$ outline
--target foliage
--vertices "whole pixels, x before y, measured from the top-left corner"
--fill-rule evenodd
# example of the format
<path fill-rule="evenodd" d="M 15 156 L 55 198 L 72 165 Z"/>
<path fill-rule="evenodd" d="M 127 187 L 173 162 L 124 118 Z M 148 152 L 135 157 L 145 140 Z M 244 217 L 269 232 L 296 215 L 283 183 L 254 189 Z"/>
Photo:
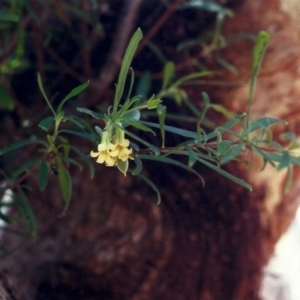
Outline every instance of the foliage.
<path fill-rule="evenodd" d="M 282 136 L 290 142 L 286 148 L 273 140 L 271 126 L 278 124 L 286 124 L 286 121 L 264 116 L 256 121 L 252 119 L 251 112 L 256 80 L 268 41 L 269 35 L 265 32 L 260 32 L 256 39 L 253 55 L 253 61 L 247 112 L 236 115 L 229 111 L 223 106 L 211 103 L 207 93 L 202 93 L 203 104 L 201 109 L 194 106 L 189 99 L 185 84 L 199 78 L 209 76 L 213 73 L 205 69 L 176 79 L 174 62 L 168 61 L 164 67 L 160 92 L 148 98 L 139 94 L 132 95 L 135 79 L 131 65 L 135 52 L 142 37 L 141 29 L 137 29 L 130 41 L 123 59 L 117 83 L 113 102 L 106 112 L 90 110 L 86 107 L 77 107 L 78 114 L 69 114 L 65 104 L 82 92 L 90 85 L 88 81 L 74 88 L 60 101 L 55 109 L 45 90 L 40 73 L 37 77 L 37 82 L 44 99 L 53 114 L 41 120 L 38 125 L 40 129 L 36 138 L 14 142 L 0 149 L 0 158 L 29 145 L 34 146 L 36 156 L 20 164 L 18 168 L 11 173 L 1 172 L 7 183 L 0 188 L 2 195 L 9 189 L 13 189 L 16 197 L 16 202 L 33 238 L 36 238 L 37 227 L 34 215 L 26 195 L 26 187 L 23 183 L 26 178 L 32 174 L 36 174 L 37 185 L 41 191 L 47 190 L 48 177 L 55 173 L 64 205 L 62 215 L 66 213 L 72 197 L 72 174 L 70 170 L 71 165 L 83 168 L 82 162 L 89 168 L 91 180 L 94 176 L 95 170 L 94 157 L 98 163 L 103 164 L 107 167 L 117 167 L 120 172 L 139 177 L 157 193 L 157 203 L 161 201 L 159 190 L 151 180 L 143 174 L 143 162 L 149 160 L 174 165 L 198 176 L 203 187 L 206 183 L 197 170 L 197 163 L 202 164 L 234 182 L 250 190 L 253 188 L 246 182 L 223 169 L 222 165 L 232 161 L 237 161 L 247 165 L 252 162 L 248 159 L 253 153 L 262 157 L 265 165 L 270 164 L 278 170 L 288 169 L 287 189 L 291 185 L 292 165 L 300 165 L 300 159 L 292 153 L 300 146 L 293 133 L 286 133 Z M 195 122 L 194 131 L 165 124 L 172 117 L 182 121 L 194 120 L 188 115 L 173 115 L 167 113 L 166 99 L 171 99 L 181 108 L 186 107 L 193 113 Z M 216 10 L 220 15 L 215 35 L 212 40 L 213 48 L 220 44 L 220 26 L 223 16 L 230 14 L 229 10 L 224 10 L 216 6 L 207 6 L 207 1 L 191 1 L 185 3 L 182 9 L 190 5 L 205 5 L 204 9 Z M 213 110 L 224 115 L 228 120 L 223 124 L 207 130 L 207 110 Z M 71 141 L 73 136 L 88 140 L 96 145 L 98 150 L 86 153 Z M 0 108 L 13 109 L 13 103 L 0 87 L 1 99 Z M 177 136 L 181 141 L 176 145 L 166 145 L 166 134 Z M 0 212 L 0 219 L 8 223 L 14 222 L 10 217 Z M 157 122 L 150 121 L 145 118 L 150 115 L 156 115 Z M 15 22 L 14 14 L 6 16 L 11 22 Z M 157 141 L 157 132 L 161 134 L 161 141 Z M 85 119 L 84 115 L 88 115 L 90 122 Z M 177 158 L 183 156 L 185 160 Z"/>

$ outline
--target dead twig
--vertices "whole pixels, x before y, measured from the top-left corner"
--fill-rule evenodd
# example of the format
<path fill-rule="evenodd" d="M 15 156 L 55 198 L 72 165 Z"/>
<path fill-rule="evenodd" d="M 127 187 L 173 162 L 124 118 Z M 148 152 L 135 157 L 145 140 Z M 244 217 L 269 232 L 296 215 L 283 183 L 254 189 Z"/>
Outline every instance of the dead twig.
<path fill-rule="evenodd" d="M 162 26 L 169 18 L 176 9 L 180 4 L 183 0 L 175 0 L 173 4 L 169 6 L 169 7 L 166 11 L 155 24 L 151 29 L 145 36 L 143 40 L 141 42 L 136 52 L 136 55 L 147 45 L 152 38 Z"/>

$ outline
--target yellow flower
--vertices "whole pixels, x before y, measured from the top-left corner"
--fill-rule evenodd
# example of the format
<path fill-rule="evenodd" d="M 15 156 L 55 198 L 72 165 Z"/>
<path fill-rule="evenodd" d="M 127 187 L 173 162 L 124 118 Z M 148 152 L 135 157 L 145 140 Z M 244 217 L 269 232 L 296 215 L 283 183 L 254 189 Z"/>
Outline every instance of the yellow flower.
<path fill-rule="evenodd" d="M 114 145 L 116 145 L 116 147 L 110 152 L 110 156 L 115 157 L 123 161 L 125 161 L 129 159 L 133 159 L 131 155 L 133 150 L 128 148 L 129 144 L 129 140 L 127 139 L 125 139 L 125 133 L 122 129 L 118 128 L 117 127 L 114 139 Z"/>
<path fill-rule="evenodd" d="M 125 138 L 125 132 L 121 129 L 117 127 L 113 140 L 112 144 L 111 139 L 110 132 L 106 130 L 106 131 L 102 132 L 101 142 L 98 146 L 98 152 L 91 151 L 90 156 L 93 157 L 98 157 L 96 163 L 105 163 L 106 166 L 112 166 L 116 165 L 118 159 L 124 162 L 129 159 L 133 159 L 132 155 L 132 149 L 128 148 L 129 144 L 129 140 Z"/>
<path fill-rule="evenodd" d="M 105 163 L 106 166 L 114 166 L 116 163 L 117 158 L 111 155 L 111 151 L 114 151 L 116 147 L 116 145 L 112 144 L 110 141 L 109 133 L 106 131 L 105 130 L 102 134 L 101 138 L 101 142 L 98 146 L 98 152 L 91 151 L 90 156 L 93 157 L 98 157 L 98 158 L 96 162 L 99 163 Z"/>

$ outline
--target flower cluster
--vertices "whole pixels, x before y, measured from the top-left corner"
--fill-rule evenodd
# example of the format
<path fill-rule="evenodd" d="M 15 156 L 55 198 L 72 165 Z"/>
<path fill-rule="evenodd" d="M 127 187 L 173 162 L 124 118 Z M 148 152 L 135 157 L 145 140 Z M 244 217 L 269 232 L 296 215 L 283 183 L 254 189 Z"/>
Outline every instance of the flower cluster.
<path fill-rule="evenodd" d="M 109 130 L 102 131 L 101 142 L 98 146 L 98 152 L 91 151 L 91 157 L 98 157 L 96 163 L 105 163 L 106 166 L 112 166 L 116 165 L 117 161 L 120 160 L 124 162 L 129 159 L 133 159 L 131 155 L 132 153 L 132 149 L 129 149 L 129 140 L 125 138 L 125 133 L 121 128 L 117 128 L 112 139 Z"/>

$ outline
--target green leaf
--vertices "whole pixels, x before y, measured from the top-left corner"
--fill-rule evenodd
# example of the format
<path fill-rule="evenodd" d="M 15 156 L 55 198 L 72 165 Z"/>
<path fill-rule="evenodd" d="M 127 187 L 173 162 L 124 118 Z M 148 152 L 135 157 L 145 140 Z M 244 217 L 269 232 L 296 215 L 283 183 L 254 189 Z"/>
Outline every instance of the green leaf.
<path fill-rule="evenodd" d="M 190 131 L 175 127 L 166 125 L 164 127 L 166 131 L 167 131 L 178 134 L 179 135 L 189 138 L 197 138 L 197 136 L 196 132 L 194 132 Z M 155 123 L 144 121 L 139 121 L 142 123 L 149 126 L 149 127 L 160 128 L 160 125 Z"/>
<path fill-rule="evenodd" d="M 281 160 L 280 158 L 279 164 L 277 168 L 278 172 L 279 171 L 285 168 L 290 166 L 291 162 L 291 158 L 290 154 L 286 151 L 283 151 L 282 155 L 281 156 Z"/>
<path fill-rule="evenodd" d="M 41 159 L 37 158 L 32 158 L 34 159 L 30 159 L 24 162 L 21 166 L 14 170 L 12 174 L 11 173 L 11 178 L 13 181 L 17 179 L 21 174 L 25 172 L 38 162 Z"/>
<path fill-rule="evenodd" d="M 63 155 L 62 159 L 64 163 L 65 162 L 68 168 L 70 164 L 76 165 L 80 170 L 81 172 L 83 168 L 81 164 L 74 159 L 70 157 L 64 157 Z"/>
<path fill-rule="evenodd" d="M 180 162 L 175 160 L 168 157 L 160 156 L 156 156 L 144 154 L 140 154 L 142 155 L 139 155 L 140 159 L 150 160 L 157 161 L 174 165 L 181 168 L 198 176 L 202 182 L 204 187 L 205 184 L 204 181 L 201 175 L 193 169 Z"/>
<path fill-rule="evenodd" d="M 267 117 L 263 117 L 249 124 L 249 126 L 248 133 L 246 129 L 242 134 L 241 137 L 245 137 L 247 134 L 259 129 L 263 129 L 275 124 L 282 124 L 287 125 L 287 121 L 274 118 Z"/>
<path fill-rule="evenodd" d="M 191 147 L 187 146 L 186 149 L 187 149 L 188 157 L 188 165 L 191 169 L 195 163 L 197 159 L 197 153 L 194 152 Z"/>
<path fill-rule="evenodd" d="M 88 166 L 90 171 L 90 178 L 92 179 L 94 177 L 95 171 L 95 167 L 93 163 L 89 157 L 90 156 L 88 156 L 77 148 L 72 146 L 71 149 L 77 153 Z"/>
<path fill-rule="evenodd" d="M 155 184 L 149 179 L 140 173 L 136 175 L 136 176 L 146 182 L 147 185 L 153 189 L 153 191 L 155 191 L 157 195 L 157 204 L 158 206 L 161 202 L 161 196 L 159 191 Z"/>
<path fill-rule="evenodd" d="M 38 185 L 41 191 L 43 191 L 46 187 L 48 182 L 48 178 L 49 168 L 48 163 L 44 160 L 42 160 L 40 164 L 39 169 Z"/>
<path fill-rule="evenodd" d="M 269 163 L 274 167 L 275 167 L 274 158 L 272 155 L 263 151 L 258 147 L 252 147 L 252 150 L 257 153 L 264 159 L 265 163 Z"/>
<path fill-rule="evenodd" d="M 130 85 L 127 98 L 126 97 L 126 102 L 129 101 L 130 103 L 130 98 L 132 90 L 134 83 L 134 73 L 132 68 L 130 68 L 131 76 Z"/>
<path fill-rule="evenodd" d="M 47 104 L 51 110 L 54 116 L 56 116 L 56 114 L 46 94 L 44 90 L 41 77 L 39 73 L 38 74 L 37 79 L 39 88 Z"/>
<path fill-rule="evenodd" d="M 47 146 L 47 145 L 44 141 L 40 140 L 24 140 L 26 141 L 15 142 L 1 149 L 0 150 L 0 156 L 5 154 L 6 153 L 24 146 L 27 145 L 37 144 L 41 144 L 45 146 Z"/>
<path fill-rule="evenodd" d="M 284 192 L 287 193 L 289 192 L 292 184 L 293 178 L 293 169 L 291 165 L 289 168 L 288 166 L 288 171 L 286 181 Z"/>
<path fill-rule="evenodd" d="M 163 101 L 160 99 L 151 98 L 148 102 L 147 104 L 147 108 L 150 109 L 154 109 L 158 107 L 158 105 Z"/>
<path fill-rule="evenodd" d="M 58 174 L 58 178 L 62 196 L 64 203 L 64 208 L 62 214 L 63 215 L 65 215 L 66 211 L 68 208 L 71 198 L 72 190 L 72 181 L 68 170 L 64 165 L 61 157 L 56 157 L 56 163 Z"/>
<path fill-rule="evenodd" d="M 230 150 L 231 146 L 230 142 L 226 141 L 221 141 L 218 145 L 217 152 L 219 156 L 221 156 L 225 154 Z"/>
<path fill-rule="evenodd" d="M 98 142 L 99 140 L 99 136 L 95 135 L 97 134 L 91 133 L 87 133 L 81 132 L 70 130 L 62 130 L 58 131 L 59 135 L 61 133 L 65 133 L 70 134 L 84 138 L 94 142 Z"/>
<path fill-rule="evenodd" d="M 5 89 L 0 86 L 0 110 L 7 110 L 11 111 L 14 110 L 15 106 L 15 102 L 14 101 L 6 91 Z"/>
<path fill-rule="evenodd" d="M 201 163 L 205 165 L 213 170 L 227 178 L 232 181 L 246 188 L 251 191 L 252 191 L 252 186 L 243 180 L 239 178 L 238 178 L 224 170 L 212 164 L 205 160 L 198 157 L 197 156 L 197 160 Z"/>
<path fill-rule="evenodd" d="M 134 121 L 139 121 L 140 117 L 140 111 L 138 110 L 132 110 L 130 111 L 125 113 L 122 117 L 127 119 L 136 120 Z"/>
<path fill-rule="evenodd" d="M 0 11 L 0 21 L 1 21 L 18 22 L 19 20 L 19 16 L 17 16 L 17 15 L 7 11 Z"/>
<path fill-rule="evenodd" d="M 174 76 L 175 76 L 175 64 L 173 62 L 169 61 L 165 64 L 163 74 L 163 77 L 162 90 L 166 89 L 169 85 L 169 84 Z"/>
<path fill-rule="evenodd" d="M 138 28 L 132 37 L 126 50 L 122 63 L 121 69 L 119 75 L 118 81 L 116 87 L 116 91 L 114 101 L 113 109 L 113 113 L 117 112 L 120 100 L 123 94 L 124 88 L 125 83 L 129 68 L 138 45 L 143 36 L 142 32 L 140 28 Z"/>
<path fill-rule="evenodd" d="M 69 141 L 65 138 L 61 137 L 63 136 L 58 136 L 59 140 L 60 138 L 61 143 L 60 145 L 63 149 L 63 153 L 64 157 L 68 157 L 70 152 L 70 145 Z"/>
<path fill-rule="evenodd" d="M 235 75 L 239 74 L 238 73 L 237 69 L 231 64 L 227 61 L 221 57 L 217 55 L 214 55 L 214 59 L 223 67 L 227 70 Z"/>
<path fill-rule="evenodd" d="M 128 169 L 129 164 L 128 159 L 124 161 L 123 161 L 119 159 L 117 161 L 117 167 L 121 173 L 122 172 L 126 177 L 126 173 Z"/>
<path fill-rule="evenodd" d="M 206 71 L 201 71 L 203 72 L 192 73 L 183 77 L 179 79 L 173 84 L 172 83 L 172 87 L 176 87 L 180 86 L 185 83 L 194 79 L 201 78 L 201 77 L 210 76 L 214 74 L 214 72 Z"/>
<path fill-rule="evenodd" d="M 37 125 L 41 128 L 46 131 L 48 131 L 51 125 L 55 119 L 54 117 L 50 116 L 46 118 L 41 121 L 41 122 Z"/>
<path fill-rule="evenodd" d="M 105 120 L 105 119 L 104 115 L 90 110 L 85 108 L 79 108 L 78 106 L 77 111 L 91 115 L 92 117 L 96 119 L 100 119 Z"/>
<path fill-rule="evenodd" d="M 133 175 L 137 175 L 141 172 L 143 165 L 142 167 L 142 162 L 138 155 L 134 155 L 133 157 L 134 159 L 135 165 L 136 163 L 136 168 L 130 173 Z"/>
<path fill-rule="evenodd" d="M 98 132 L 96 133 L 100 135 L 98 136 L 102 136 L 103 130 L 98 126 L 96 126 L 94 127 L 96 132 Z"/>
<path fill-rule="evenodd" d="M 134 107 L 136 108 L 129 109 L 134 103 L 139 101 L 141 97 L 140 95 L 137 95 L 130 99 L 127 99 L 125 102 L 118 111 L 115 118 L 119 118 L 118 117 L 130 114 L 133 111 L 135 111 L 139 109 L 139 107 Z"/>
<path fill-rule="evenodd" d="M 244 145 L 242 144 L 238 144 L 240 145 L 232 146 L 232 147 L 229 152 L 228 152 L 224 155 L 222 157 L 220 161 L 221 164 L 224 164 L 230 161 L 231 161 L 237 157 L 239 153 L 243 151 Z"/>
<path fill-rule="evenodd" d="M 122 117 L 121 120 L 136 128 L 147 132 L 152 132 L 155 136 L 155 132 L 150 128 L 144 125 L 137 121 L 134 121 L 134 120 Z"/>
<path fill-rule="evenodd" d="M 57 109 L 57 114 L 59 114 L 62 110 L 64 104 L 70 99 L 74 97 L 80 93 L 87 88 L 89 84 L 89 79 L 86 83 L 82 84 L 71 90 L 71 92 L 62 100 Z"/>
<path fill-rule="evenodd" d="M 228 119 L 232 118 L 233 114 L 222 105 L 216 104 L 211 104 L 210 107 L 211 108 L 218 112 L 222 113 L 224 115 L 228 118 L 230 118 Z"/>
<path fill-rule="evenodd" d="M 65 117 L 65 121 L 69 121 L 73 123 L 79 127 L 81 129 L 90 129 L 87 125 L 83 123 L 81 119 L 76 116 L 72 115 L 67 116 Z"/>
<path fill-rule="evenodd" d="M 21 213 L 27 224 L 29 230 L 33 239 L 35 240 L 37 236 L 37 225 L 34 213 L 24 192 L 19 188 L 18 188 L 15 199 L 18 207 Z"/>
<path fill-rule="evenodd" d="M 155 155 L 159 155 L 160 153 L 158 148 L 142 139 L 137 136 L 124 128 L 121 128 L 121 129 L 126 132 L 125 133 L 138 141 L 143 144 L 147 146 Z"/>
<path fill-rule="evenodd" d="M 248 109 L 248 116 L 250 116 L 250 112 L 251 110 L 253 98 L 255 87 L 256 81 L 261 65 L 270 37 L 269 33 L 268 33 L 264 31 L 260 31 L 257 37 L 253 52 L 252 68 L 251 73 L 251 79 L 249 92 Z"/>
<path fill-rule="evenodd" d="M 162 147 L 165 147 L 165 124 L 166 110 L 166 106 L 160 105 L 157 108 L 157 112 L 159 121 L 159 125 L 162 138 Z"/>
<path fill-rule="evenodd" d="M 286 132 L 282 134 L 279 136 L 283 139 L 289 140 L 290 142 L 290 143 L 287 148 L 287 150 L 291 151 L 292 150 L 299 149 L 300 145 L 300 143 L 297 138 L 297 137 L 294 133 L 290 132 Z"/>

